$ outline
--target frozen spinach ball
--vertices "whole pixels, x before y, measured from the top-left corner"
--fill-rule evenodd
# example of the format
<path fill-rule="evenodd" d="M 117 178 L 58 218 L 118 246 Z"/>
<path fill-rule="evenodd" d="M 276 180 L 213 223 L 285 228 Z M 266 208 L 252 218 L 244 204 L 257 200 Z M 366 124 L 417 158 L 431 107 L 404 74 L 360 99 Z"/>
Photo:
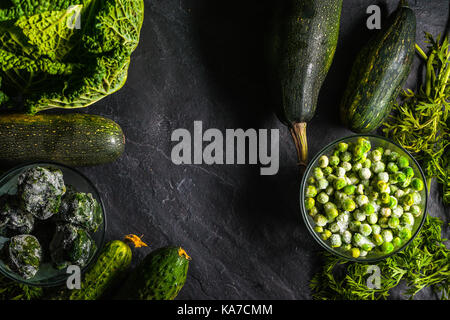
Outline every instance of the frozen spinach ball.
<path fill-rule="evenodd" d="M 28 234 L 32 232 L 34 225 L 34 219 L 33 215 L 25 212 L 20 208 L 19 203 L 19 199 L 15 196 L 9 195 L 5 195 L 0 198 L 0 235 L 9 238 L 16 235 L 24 234 Z"/>
<path fill-rule="evenodd" d="M 46 220 L 58 212 L 62 196 L 64 195 L 66 188 L 64 184 L 62 172 L 58 169 L 39 167 L 35 167 L 26 170 L 18 177 L 18 193 L 21 199 L 23 210 L 41 220 Z"/>
<path fill-rule="evenodd" d="M 32 235 L 16 235 L 18 236 L 11 237 L 6 246 L 7 256 L 8 254 L 7 263 L 10 269 L 17 273 L 22 277 L 26 279 L 29 279 L 34 277 L 38 271 L 42 257 L 42 251 L 41 246 L 37 238 Z"/>
<path fill-rule="evenodd" d="M 81 267 L 85 266 L 94 252 L 96 248 L 95 244 L 89 235 L 87 231 L 82 228 L 69 224 L 57 225 L 56 231 L 50 243 L 50 252 L 51 258 L 57 268 L 60 269 L 64 268 L 70 265 L 77 265 Z"/>
<path fill-rule="evenodd" d="M 54 217 L 57 222 L 64 222 L 73 224 L 84 228 L 90 232 L 96 232 L 103 221 L 102 211 L 100 206 L 96 199 L 93 198 L 92 194 L 88 193 L 76 192 L 73 187 L 69 187 L 62 199 L 59 214 L 55 215 Z"/>

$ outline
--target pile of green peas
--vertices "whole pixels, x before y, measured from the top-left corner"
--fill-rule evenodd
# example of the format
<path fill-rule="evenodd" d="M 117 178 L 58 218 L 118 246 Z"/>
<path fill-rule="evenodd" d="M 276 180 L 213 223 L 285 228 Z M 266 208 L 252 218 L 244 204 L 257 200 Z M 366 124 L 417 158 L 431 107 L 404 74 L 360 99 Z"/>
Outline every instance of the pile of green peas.
<path fill-rule="evenodd" d="M 422 201 L 420 192 L 425 188 L 422 179 L 415 177 L 407 157 L 389 149 L 377 148 L 371 151 L 371 143 L 367 138 L 359 137 L 355 143 L 339 142 L 330 156 L 322 155 L 318 161 L 318 166 L 314 168 L 305 188 L 305 208 L 314 221 L 314 230 L 334 248 L 340 248 L 346 251 L 354 258 L 363 257 L 370 252 L 381 254 L 389 254 L 399 247 L 411 238 L 415 219 L 423 215 Z"/>

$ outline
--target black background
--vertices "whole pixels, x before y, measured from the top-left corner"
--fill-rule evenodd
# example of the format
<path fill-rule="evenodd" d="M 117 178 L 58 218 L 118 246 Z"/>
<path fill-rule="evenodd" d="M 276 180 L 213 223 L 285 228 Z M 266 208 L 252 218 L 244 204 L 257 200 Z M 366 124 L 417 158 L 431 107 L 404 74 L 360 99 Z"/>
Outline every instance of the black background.
<path fill-rule="evenodd" d="M 296 164 L 296 152 L 289 133 L 273 114 L 275 104 L 270 97 L 266 78 L 267 64 L 264 53 L 266 40 L 274 10 L 280 1 L 256 0 L 145 0 L 145 18 L 139 46 L 133 55 L 127 83 L 119 92 L 80 112 L 103 115 L 120 123 L 126 136 L 126 152 L 115 163 L 82 169 L 98 188 L 103 196 L 108 220 L 107 240 L 118 239 L 129 233 L 143 235 L 150 248 L 134 250 L 134 264 L 152 250 L 165 245 L 181 245 L 192 257 L 187 282 L 178 299 L 311 299 L 309 281 L 320 265 L 319 246 L 308 232 L 300 216 L 298 194 L 300 178 Z M 195 120 L 202 120 L 204 128 L 232 129 L 237 128 L 280 128 L 280 170 L 276 176 L 260 176 L 257 165 L 174 165 L 171 160 L 171 133 L 178 128 L 186 128 L 192 132 Z M 332 68 L 322 89 L 316 115 L 308 126 L 310 157 L 333 140 L 351 134 L 339 123 L 338 106 L 354 57 L 373 32 L 366 28 L 366 8 L 372 4 L 380 5 L 384 17 L 395 9 L 397 1 L 344 0 L 339 43 Z M 449 12 L 449 0 L 410 0 L 417 17 L 417 42 L 423 45 L 423 31 L 436 35 L 444 32 Z M 430 214 L 446 218 L 438 190 L 435 186 L 431 189 Z M 407 87 L 414 88 L 418 71 L 417 57 Z M 417 296 L 421 299 L 436 299 L 431 291 L 425 290 Z M 392 298 L 401 299 L 398 289 L 393 291 Z"/>

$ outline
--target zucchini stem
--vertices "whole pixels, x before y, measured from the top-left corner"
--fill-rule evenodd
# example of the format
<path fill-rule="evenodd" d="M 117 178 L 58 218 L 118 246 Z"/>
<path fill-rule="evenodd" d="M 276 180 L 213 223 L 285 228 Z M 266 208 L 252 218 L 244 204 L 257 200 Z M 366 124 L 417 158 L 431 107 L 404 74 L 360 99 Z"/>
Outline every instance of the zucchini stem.
<path fill-rule="evenodd" d="M 308 162 L 308 148 L 306 130 L 307 123 L 305 122 L 301 122 L 303 123 L 294 123 L 290 128 L 291 135 L 292 135 L 297 152 L 298 160 L 298 164 L 303 167 L 307 167 L 306 166 Z"/>

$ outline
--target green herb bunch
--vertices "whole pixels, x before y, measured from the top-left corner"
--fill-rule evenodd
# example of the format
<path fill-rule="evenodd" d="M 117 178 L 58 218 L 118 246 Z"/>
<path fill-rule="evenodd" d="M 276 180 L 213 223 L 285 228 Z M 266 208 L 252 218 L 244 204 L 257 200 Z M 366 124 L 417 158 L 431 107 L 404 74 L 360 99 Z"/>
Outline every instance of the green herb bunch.
<path fill-rule="evenodd" d="M 0 276 L 0 300 L 30 300 L 39 299 L 43 293 L 43 289 L 39 287 L 34 287 L 25 285 L 11 280 L 1 275 Z"/>
<path fill-rule="evenodd" d="M 406 283 L 407 288 L 403 293 L 406 297 L 411 299 L 425 287 L 432 287 L 441 299 L 449 300 L 450 294 L 450 253 L 444 242 L 448 239 L 442 239 L 441 232 L 442 222 L 439 218 L 427 216 L 422 231 L 412 242 L 409 246 L 402 251 L 378 263 L 367 264 L 350 262 L 326 252 L 323 254 L 325 262 L 320 272 L 315 275 L 310 283 L 314 299 L 327 300 L 371 300 L 388 299 L 391 289 L 397 286 L 402 282 Z M 370 265 L 377 265 L 380 270 L 381 281 L 379 289 L 375 288 L 371 289 L 367 285 L 367 279 L 373 274 L 367 270 Z"/>
<path fill-rule="evenodd" d="M 421 164 L 424 169 L 429 187 L 432 178 L 436 178 L 439 183 L 443 185 L 443 203 L 447 205 L 450 203 L 450 123 L 448 118 L 450 106 L 450 48 L 447 36 L 442 42 L 439 35 L 435 41 L 430 34 L 426 33 L 426 43 L 428 43 L 428 55 L 416 44 L 416 50 L 425 61 L 426 72 L 424 84 L 415 93 L 409 89 L 404 91 L 402 101 L 394 105 L 393 112 L 384 125 L 383 132 L 389 137 L 411 152 Z"/>

